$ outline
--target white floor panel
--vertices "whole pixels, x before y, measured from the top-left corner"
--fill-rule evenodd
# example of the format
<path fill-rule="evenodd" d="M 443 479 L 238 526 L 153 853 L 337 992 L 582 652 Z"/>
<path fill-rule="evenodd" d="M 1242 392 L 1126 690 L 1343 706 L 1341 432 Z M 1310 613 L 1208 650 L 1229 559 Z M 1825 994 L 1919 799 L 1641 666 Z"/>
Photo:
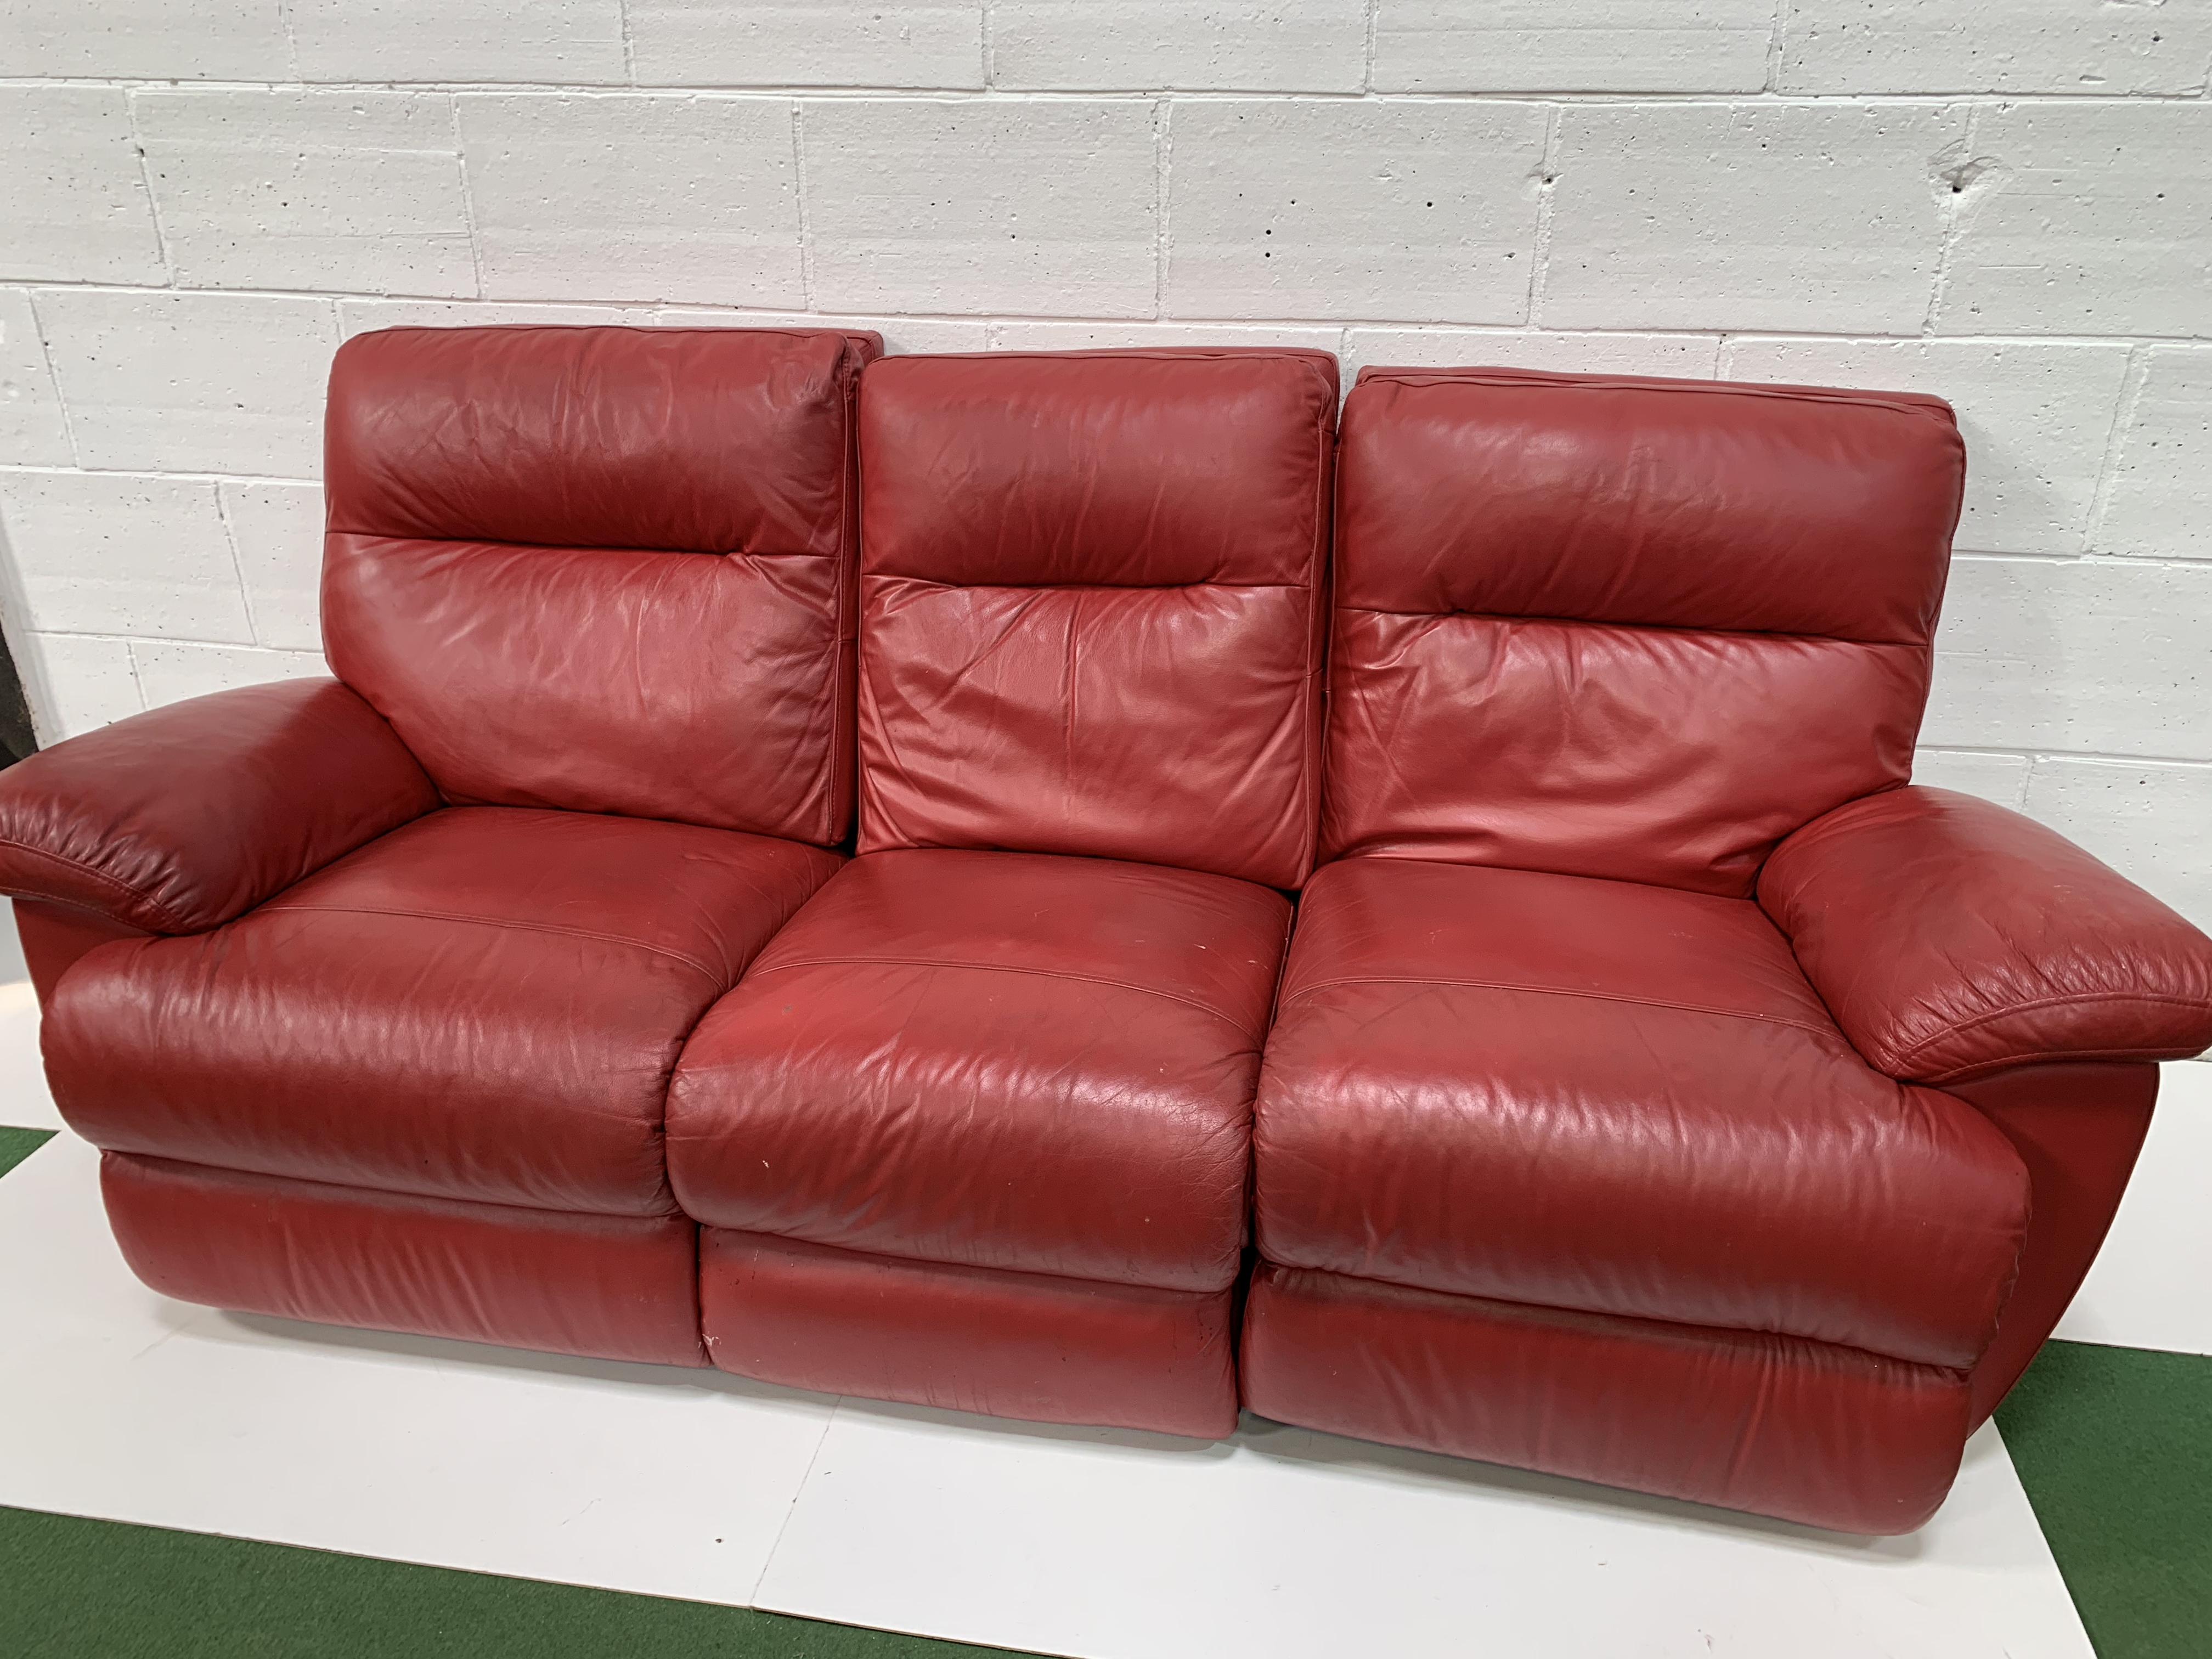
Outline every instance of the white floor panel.
<path fill-rule="evenodd" d="M 1627 1659 L 2089 1659 L 2091 1648 L 1995 1431 L 1977 1436 L 1955 1493 L 1935 1522 L 1911 1540 L 1861 1540 L 1247 1420 L 1234 1443 L 1208 1449 L 1117 1431 L 1008 1429 L 943 1413 L 846 1401 L 841 1407 L 761 1586 L 757 1605 L 789 1613 L 1093 1659 L 1336 1659 L 1350 1654 Z"/>
<path fill-rule="evenodd" d="M 362 1554 L 742 1605 L 751 1595 L 830 1417 L 833 1401 L 703 1372 L 533 1356 L 475 1345 L 343 1332 L 200 1310 L 158 1297 L 132 1278 L 107 1234 L 96 1188 L 96 1153 L 64 1133 L 0 1180 L 0 1413 L 17 1427 L 0 1462 L 0 1504 L 315 1547 Z"/>
<path fill-rule="evenodd" d="M 2160 1098 L 2143 1152 L 2100 1255 L 2055 1334 L 2066 1340 L 2196 1353 L 2212 1353 L 2212 1293 L 2206 1287 L 2205 1269 L 2212 1261 L 2212 1206 L 2204 1202 L 2206 1172 L 2212 1170 L 2212 1064 L 2184 1061 L 2162 1066 Z"/>
<path fill-rule="evenodd" d="M 59 1128 L 63 1125 L 46 1085 L 39 1048 L 39 1012 L 33 990 L 28 981 L 0 982 L 0 1126 Z"/>

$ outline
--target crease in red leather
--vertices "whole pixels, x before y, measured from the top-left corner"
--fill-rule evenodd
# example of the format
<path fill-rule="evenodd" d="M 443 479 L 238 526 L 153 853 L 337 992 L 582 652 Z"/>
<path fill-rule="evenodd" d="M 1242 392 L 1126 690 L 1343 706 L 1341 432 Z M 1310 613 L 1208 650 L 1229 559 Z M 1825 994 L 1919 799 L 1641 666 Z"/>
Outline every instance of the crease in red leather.
<path fill-rule="evenodd" d="M 1365 372 L 1346 404 L 1340 453 L 1324 858 L 1352 853 L 1542 869 L 1748 897 L 1760 862 L 1780 837 L 1840 803 L 1905 780 L 1927 689 L 1932 637 L 1962 485 L 1964 456 L 1941 402 L 1887 394 L 1831 393 L 1488 370 Z"/>
<path fill-rule="evenodd" d="M 1310 866 L 1317 802 L 1322 603 L 1335 401 L 1334 362 L 1313 353 L 1136 352 L 885 359 L 864 377 L 860 408 L 864 512 L 860 850 L 945 847 L 1058 853 L 1168 864 L 1291 887 Z"/>
<path fill-rule="evenodd" d="M 329 522 L 324 581 L 325 645 L 335 670 L 386 714 L 451 801 L 622 812 L 834 844 L 850 824 L 854 589 L 857 523 L 851 401 L 860 365 L 880 349 L 874 337 L 829 331 L 495 328 L 385 331 L 349 341 L 334 363 L 325 447 Z"/>
<path fill-rule="evenodd" d="M 920 1262 L 815 1246 L 783 1238 L 709 1228 L 702 1232 L 701 1295 L 706 1342 L 714 1364 L 727 1371 L 786 1386 L 1041 1422 L 1095 1425 L 1217 1439 L 1235 1431 L 1237 1407 L 1230 1292 L 1196 1293 Z"/>
<path fill-rule="evenodd" d="M 837 866 L 837 855 L 800 843 L 662 822 L 510 808 L 446 808 L 382 838 L 228 927 L 201 936 L 111 945 L 79 963 L 58 987 L 46 1022 L 46 1058 L 57 1102 L 76 1130 L 104 1148 L 352 1187 L 577 1212 L 653 1215 L 672 1213 L 661 1142 L 667 1080 L 687 1035 L 772 933 Z M 467 921 L 431 922 L 421 910 L 467 908 Z"/>
<path fill-rule="evenodd" d="M 765 949 L 739 988 L 710 1011 L 687 1046 L 670 1093 L 667 1154 L 679 1203 L 708 1224 L 913 1260 L 1185 1291 L 1222 1291 L 1237 1279 L 1244 1239 L 1251 1100 L 1264 1029 L 1291 911 L 1280 893 L 1224 878 L 1144 865 L 1029 854 L 922 849 L 862 854 L 840 872 Z M 911 957 L 994 958 L 1007 974 L 915 965 Z"/>
<path fill-rule="evenodd" d="M 1806 826 L 1781 844 L 1760 877 L 1759 895 L 1844 1031 L 1874 1066 L 1893 1075 L 1948 1085 L 2036 1060 L 2077 1058 L 2184 1059 L 2212 1044 L 2212 940 L 2170 908 L 2051 830 L 2006 808 L 1954 792 L 1914 786 L 1850 803 Z"/>
<path fill-rule="evenodd" d="M 336 680 L 310 679 L 222 690 L 128 718 L 29 757 L 0 774 L 0 892 L 91 909 L 125 927 L 157 933 L 193 933 L 218 926 L 335 859 L 437 805 L 431 783 L 389 726 L 368 703 Z"/>
<path fill-rule="evenodd" d="M 378 1193 L 109 1152 L 103 1154 L 101 1185 L 112 1226 L 128 1265 L 154 1291 L 181 1300 L 243 1312 L 607 1358 L 697 1367 L 707 1363 L 698 1336 L 696 1229 L 687 1219 L 580 1215 Z"/>
<path fill-rule="evenodd" d="M 1278 1421 L 1768 1515 L 1820 1528 L 1875 1535 L 1911 1532 L 1935 1514 L 1956 1475 L 1966 1430 L 1967 1385 L 1961 1373 L 1787 1337 L 1678 1326 L 1454 1296 L 1261 1263 L 1247 1304 L 1239 1363 L 1247 1408 Z"/>
<path fill-rule="evenodd" d="M 2027 1175 L 2001 1133 L 1949 1095 L 1900 1085 L 1869 1069 L 1832 1025 L 1773 925 L 1749 902 L 1583 878 L 1402 860 L 1347 860 L 1324 868 L 1304 896 L 1255 1109 L 1255 1239 L 1267 1261 L 1457 1294 L 1630 1317 L 1787 1334 L 1924 1364 L 1970 1367 L 1989 1345 L 2028 1221 Z"/>

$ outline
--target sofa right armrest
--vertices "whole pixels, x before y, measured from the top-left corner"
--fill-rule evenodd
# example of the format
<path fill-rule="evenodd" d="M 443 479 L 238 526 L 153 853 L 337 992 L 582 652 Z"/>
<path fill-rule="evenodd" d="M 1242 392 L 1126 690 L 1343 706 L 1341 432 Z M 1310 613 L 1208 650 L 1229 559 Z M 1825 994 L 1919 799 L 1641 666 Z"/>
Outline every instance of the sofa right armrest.
<path fill-rule="evenodd" d="M 75 905 L 151 933 L 200 933 L 223 924 L 315 870 L 439 805 L 435 787 L 388 725 L 360 696 L 332 678 L 256 685 L 199 697 L 126 719 L 38 753 L 0 773 L 0 893 Z"/>

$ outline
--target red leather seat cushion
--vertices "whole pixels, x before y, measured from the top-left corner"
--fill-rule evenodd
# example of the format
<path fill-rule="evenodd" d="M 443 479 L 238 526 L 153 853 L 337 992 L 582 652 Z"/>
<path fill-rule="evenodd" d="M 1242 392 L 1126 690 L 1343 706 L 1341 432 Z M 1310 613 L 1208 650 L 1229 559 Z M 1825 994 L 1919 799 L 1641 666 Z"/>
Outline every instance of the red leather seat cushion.
<path fill-rule="evenodd" d="M 895 1256 L 1180 1290 L 1220 1291 L 1236 1279 L 1243 1238 L 1251 1093 L 1290 913 L 1279 893 L 1231 878 L 1137 864 L 1030 854 L 925 849 L 862 854 L 837 874 L 699 1025 L 672 1088 L 668 1124 L 671 1176 L 684 1210 L 705 1224 Z"/>
<path fill-rule="evenodd" d="M 481 807 L 444 809 L 389 833 L 212 933 L 103 945 L 63 976 L 46 1014 L 46 1058 L 58 1102 L 77 1132 L 105 1148 L 228 1169 L 406 1193 L 610 1214 L 671 1213 L 660 1139 L 666 1082 L 686 1034 L 776 928 L 837 867 L 837 855 L 798 843 L 674 823 L 535 810 Z"/>
<path fill-rule="evenodd" d="M 1987 1345 L 2012 1276 L 2027 1213 L 2027 1172 L 2005 1137 L 1962 1101 L 1875 1074 L 1844 1042 L 1773 927 L 1753 902 L 1584 878 L 1393 860 L 1351 860 L 1327 867 L 1308 888 L 1268 1051 L 1255 1127 L 1256 1243 L 1279 1264 L 1504 1301 L 1806 1337 L 1939 1365 L 1970 1366 Z"/>

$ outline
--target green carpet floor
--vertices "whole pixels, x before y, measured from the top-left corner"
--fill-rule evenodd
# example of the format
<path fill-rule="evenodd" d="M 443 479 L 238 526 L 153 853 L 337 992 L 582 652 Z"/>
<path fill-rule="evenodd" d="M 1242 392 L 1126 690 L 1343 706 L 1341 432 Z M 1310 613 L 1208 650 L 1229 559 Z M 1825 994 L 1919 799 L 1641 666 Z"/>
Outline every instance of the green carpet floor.
<path fill-rule="evenodd" d="M 2060 1342 L 2049 1344 L 1996 1414 L 2000 1430 L 2100 1659 L 2197 1659 L 2212 1653 L 2212 1358 Z"/>
<path fill-rule="evenodd" d="M 440 1569 L 149 1528 L 0 1508 L 0 1652 L 13 1659 L 1006 1659 L 1005 1652 L 722 1607 Z"/>
<path fill-rule="evenodd" d="M 52 1136 L 52 1130 L 0 1126 L 0 1175 L 4 1175 Z"/>

